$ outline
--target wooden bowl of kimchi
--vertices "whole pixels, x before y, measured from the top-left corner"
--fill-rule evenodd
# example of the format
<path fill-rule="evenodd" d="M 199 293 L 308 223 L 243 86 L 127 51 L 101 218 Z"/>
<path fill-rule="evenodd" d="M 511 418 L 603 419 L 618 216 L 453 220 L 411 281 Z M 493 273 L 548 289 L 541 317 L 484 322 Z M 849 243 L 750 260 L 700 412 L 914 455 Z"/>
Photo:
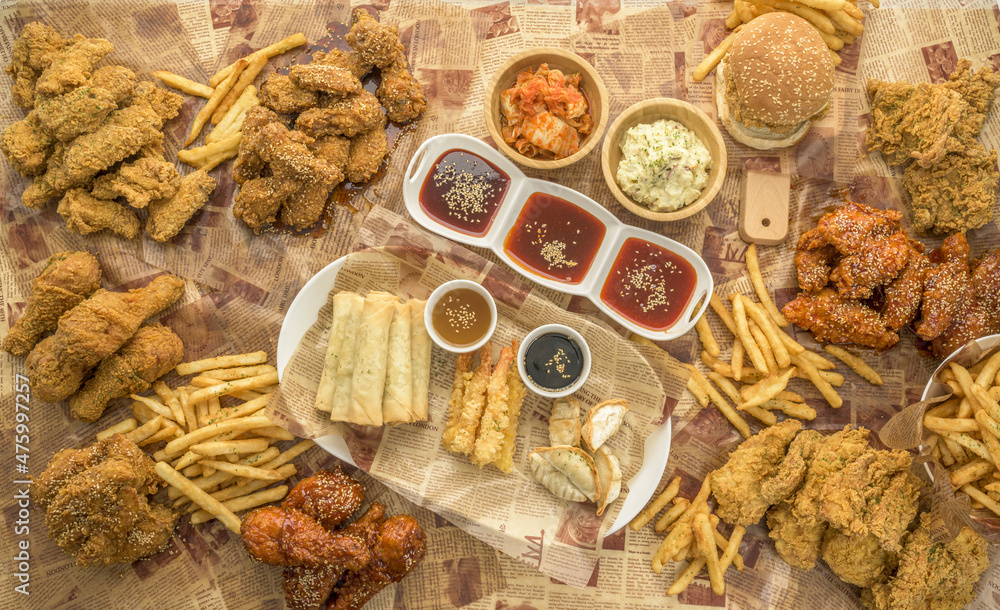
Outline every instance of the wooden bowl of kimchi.
<path fill-rule="evenodd" d="M 500 151 L 517 163 L 527 167 L 544 170 L 566 167 L 581 159 L 595 149 L 607 125 L 609 110 L 608 91 L 594 67 L 578 55 L 558 48 L 539 47 L 520 52 L 508 59 L 493 75 L 486 89 L 484 111 L 487 128 L 494 143 Z M 549 100 L 544 103 L 526 103 L 540 98 Z"/>

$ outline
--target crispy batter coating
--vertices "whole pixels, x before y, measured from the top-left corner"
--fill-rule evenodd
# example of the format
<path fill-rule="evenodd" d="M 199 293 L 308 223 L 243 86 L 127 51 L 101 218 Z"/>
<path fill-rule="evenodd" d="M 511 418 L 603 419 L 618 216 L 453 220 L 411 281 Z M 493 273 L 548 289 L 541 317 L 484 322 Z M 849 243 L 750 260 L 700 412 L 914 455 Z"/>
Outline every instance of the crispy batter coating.
<path fill-rule="evenodd" d="M 34 113 L 42 129 L 60 141 L 69 141 L 80 135 L 94 131 L 107 116 L 111 112 L 117 108 L 114 96 L 110 91 L 99 87 L 81 86 L 63 95 L 43 98 L 36 101 Z"/>
<path fill-rule="evenodd" d="M 877 538 L 871 534 L 860 536 L 848 534 L 831 528 L 827 530 L 822 545 L 822 555 L 824 560 L 835 574 L 843 581 L 861 587 L 869 587 L 876 583 L 886 581 L 898 565 L 898 553 L 881 548 Z"/>
<path fill-rule="evenodd" d="M 923 252 L 923 245 L 910 239 L 910 251 L 907 263 L 896 279 L 887 285 L 884 290 L 884 301 L 883 318 L 888 329 L 897 332 L 917 317 L 922 300 L 922 295 L 930 262 L 928 258 Z"/>
<path fill-rule="evenodd" d="M 449 452 L 467 456 L 473 452 L 476 432 L 482 417 L 487 401 L 487 388 L 491 373 L 492 344 L 489 340 L 480 350 L 480 364 L 476 371 L 464 373 L 464 391 L 462 395 L 462 405 L 457 417 L 453 417 L 453 413 L 449 415 L 449 421 L 442 435 L 442 444 Z"/>
<path fill-rule="evenodd" d="M 100 38 L 90 39 L 78 34 L 53 55 L 48 67 L 41 72 L 35 85 L 36 93 L 40 95 L 61 95 L 85 83 L 98 62 L 115 49 L 109 41 Z"/>
<path fill-rule="evenodd" d="M 258 234 L 262 228 L 268 224 L 276 222 L 279 209 L 288 198 L 298 189 L 298 185 L 291 179 L 273 177 L 255 178 L 243 183 L 240 192 L 236 195 L 233 210 L 234 216 L 242 220 Z"/>
<path fill-rule="evenodd" d="M 117 352 L 104 359 L 97 368 L 95 373 L 69 401 L 71 413 L 76 419 L 87 422 L 94 422 L 103 414 L 108 402 L 115 398 L 144 392 L 151 387 L 152 383 L 167 373 L 183 359 L 183 343 L 172 330 L 158 323 L 152 323 L 141 327 Z"/>
<path fill-rule="evenodd" d="M 352 140 L 341 136 L 331 135 L 316 137 L 314 141 L 306 146 L 319 158 L 327 162 L 331 167 L 338 168 L 345 173 L 352 146 Z"/>
<path fill-rule="evenodd" d="M 964 58 L 959 61 L 947 82 L 941 85 L 946 88 L 957 91 L 970 106 L 969 119 L 958 127 L 960 137 L 973 138 L 977 137 L 986 120 L 986 116 L 992 107 L 996 89 L 1000 87 L 1000 76 L 990 66 L 985 65 L 975 72 L 971 68 L 971 61 Z"/>
<path fill-rule="evenodd" d="M 23 108 L 30 109 L 34 107 L 36 81 L 43 71 L 51 64 L 52 60 L 68 42 L 54 29 L 39 22 L 29 22 L 22 30 L 12 49 L 11 63 L 4 70 L 16 80 L 13 87 L 13 100 Z"/>
<path fill-rule="evenodd" d="M 151 81 L 141 81 L 135 85 L 132 93 L 131 104 L 147 104 L 161 118 L 160 125 L 177 116 L 184 100 L 182 96 L 166 89 L 159 87 Z"/>
<path fill-rule="evenodd" d="M 123 164 L 115 171 L 98 177 L 92 185 L 91 194 L 96 197 L 104 199 L 111 199 L 123 196 L 131 207 L 140 209 L 146 207 L 151 201 L 172 197 L 176 194 L 180 186 L 181 180 L 176 168 L 172 163 L 151 157 L 143 157 L 133 162 Z"/>
<path fill-rule="evenodd" d="M 331 134 L 351 137 L 375 128 L 384 120 L 378 99 L 363 88 L 360 92 L 340 98 L 333 98 L 322 108 L 311 108 L 301 113 L 296 120 L 296 128 L 313 138 Z"/>
<path fill-rule="evenodd" d="M 381 68 L 390 65 L 403 50 L 399 37 L 397 26 L 381 24 L 365 10 L 357 10 L 354 14 L 354 22 L 345 39 L 358 56 L 360 61 Z"/>
<path fill-rule="evenodd" d="M 895 279 L 908 262 L 911 249 L 909 240 L 905 233 L 897 232 L 885 239 L 873 240 L 870 247 L 858 254 L 849 255 L 842 258 L 830 275 L 830 280 L 836 284 L 839 293 L 846 298 L 865 299 L 870 297 L 874 289 Z"/>
<path fill-rule="evenodd" d="M 149 205 L 149 214 L 146 225 L 146 231 L 155 240 L 161 242 L 167 241 L 179 233 L 190 218 L 207 203 L 216 185 L 215 179 L 207 174 L 202 168 L 189 174 L 180 180 L 179 188 L 173 196 L 152 201 Z"/>
<path fill-rule="evenodd" d="M 346 95 L 352 93 L 356 93 L 361 90 L 361 82 L 349 71 L 338 67 L 314 63 L 290 66 L 288 75 L 292 83 L 299 87 L 306 89 L 338 95 Z"/>
<path fill-rule="evenodd" d="M 836 249 L 826 242 L 818 228 L 814 228 L 802 235 L 799 240 L 794 260 L 797 273 L 799 288 L 805 291 L 818 291 L 828 283 L 833 264 L 838 254 Z"/>
<path fill-rule="evenodd" d="M 98 199 L 82 188 L 73 188 L 66 192 L 58 204 L 57 212 L 65 220 L 68 231 L 84 235 L 107 230 L 127 239 L 134 239 L 139 233 L 140 221 L 131 209 L 111 199 Z"/>
<path fill-rule="evenodd" d="M 61 252 L 52 256 L 39 276 L 34 278 L 25 311 L 3 339 L 0 349 L 15 356 L 26 356 L 44 334 L 56 328 L 59 317 L 93 294 L 100 286 L 101 268 L 95 257 L 87 252 Z"/>
<path fill-rule="evenodd" d="M 305 111 L 317 105 L 319 96 L 317 91 L 304 88 L 297 85 L 286 75 L 272 73 L 260 87 L 260 98 L 263 105 L 278 113 L 297 113 Z"/>
<path fill-rule="evenodd" d="M 487 464 L 491 463 L 498 457 L 510 420 L 508 414 L 509 389 L 507 380 L 514 355 L 510 346 L 503 346 L 497 362 L 494 366 L 487 385 L 487 401 L 486 408 L 482 416 L 476 436 L 474 449 L 470 460 L 481 468 Z"/>
<path fill-rule="evenodd" d="M 887 349 L 895 345 L 899 339 L 898 334 L 888 331 L 885 321 L 879 313 L 856 300 L 843 297 L 831 288 L 825 288 L 817 292 L 803 292 L 783 307 L 782 313 L 790 322 L 813 333 L 817 340 L 835 343 L 854 343 L 878 349 Z"/>
<path fill-rule="evenodd" d="M 932 352 L 939 357 L 947 356 L 960 347 L 964 346 L 969 340 L 980 337 L 1000 333 L 1000 248 L 987 253 L 972 264 L 971 279 L 974 292 L 974 297 L 964 312 L 959 314 L 948 328 L 931 343 Z"/>
<path fill-rule="evenodd" d="M 327 52 L 318 52 L 314 54 L 312 63 L 331 66 L 341 68 L 348 71 L 360 80 L 370 72 L 374 66 L 363 61 L 355 51 L 345 51 L 335 48 Z"/>
<path fill-rule="evenodd" d="M 8 126 L 0 137 L 0 148 L 14 169 L 19 173 L 26 176 L 36 176 L 45 172 L 46 166 L 53 151 L 56 139 L 44 131 L 36 113 L 32 111 L 26 118 L 15 122 Z"/>
<path fill-rule="evenodd" d="M 792 510 L 790 502 L 786 501 L 773 506 L 766 514 L 766 520 L 769 531 L 769 537 L 774 541 L 776 553 L 788 564 L 801 570 L 811 570 L 820 556 L 822 542 L 828 529 L 827 523 L 823 521 L 804 522 L 796 516 Z"/>
<path fill-rule="evenodd" d="M 419 117 L 426 109 L 426 98 L 423 88 L 407 68 L 406 63 L 405 53 L 400 52 L 394 61 L 386 66 L 381 71 L 381 83 L 376 91 L 376 95 L 381 103 L 386 109 L 389 120 L 400 123 L 406 123 Z"/>
<path fill-rule="evenodd" d="M 908 195 L 914 227 L 921 233 L 946 234 L 965 231 L 981 227 L 992 221 L 1000 175 L 996 168 L 997 155 L 995 150 L 987 151 L 975 141 L 967 154 L 949 154 L 933 167 L 925 168 L 913 163 L 905 169 L 903 175 L 903 185 Z"/>
<path fill-rule="evenodd" d="M 348 180 L 355 184 L 362 183 L 370 179 L 377 171 L 383 160 L 388 153 L 388 143 L 383 120 L 377 127 L 357 135 L 350 140 L 349 154 L 344 172 Z"/>
<path fill-rule="evenodd" d="M 964 235 L 958 234 L 945 239 L 941 249 L 943 259 L 942 263 L 928 272 L 923 296 L 922 319 L 916 330 L 918 336 L 926 340 L 931 340 L 937 337 L 947 329 L 958 316 L 967 309 L 974 295 L 969 266 L 970 247 Z"/>
<path fill-rule="evenodd" d="M 116 65 L 102 66 L 94 71 L 89 81 L 90 86 L 104 89 L 110 92 L 115 103 L 120 104 L 132 96 L 136 78 L 133 71 L 123 66 Z"/>

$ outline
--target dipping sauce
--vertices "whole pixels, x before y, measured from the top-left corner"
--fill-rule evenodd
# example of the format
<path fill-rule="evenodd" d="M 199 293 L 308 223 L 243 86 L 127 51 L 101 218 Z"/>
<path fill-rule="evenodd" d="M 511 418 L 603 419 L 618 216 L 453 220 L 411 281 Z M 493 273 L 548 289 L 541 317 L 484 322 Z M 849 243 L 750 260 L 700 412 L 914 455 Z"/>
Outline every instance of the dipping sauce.
<path fill-rule="evenodd" d="M 598 218 L 572 203 L 556 196 L 543 193 L 534 193 L 528 198 L 515 223 L 505 239 L 504 250 L 515 261 L 530 271 L 549 279 L 570 284 L 578 284 L 584 279 L 594 260 L 606 233 L 606 227 Z"/>
<path fill-rule="evenodd" d="M 686 307 L 693 293 L 697 278 L 694 268 L 681 256 L 645 240 L 637 238 L 628 238 L 623 245 L 601 290 L 601 300 L 621 315 L 642 327 L 656 331 L 666 330 L 674 324 Z"/>
<path fill-rule="evenodd" d="M 473 290 L 466 288 L 458 288 L 443 295 L 434 306 L 432 313 L 432 323 L 435 330 L 443 340 L 456 347 L 461 347 L 475 344 L 489 331 L 492 320 L 490 308 L 485 298 Z"/>
<path fill-rule="evenodd" d="M 454 148 L 442 154 L 437 160 L 425 179 L 419 194 L 419 203 L 424 212 L 440 223 L 459 232 L 478 237 L 485 235 L 489 230 L 500 204 L 506 195 L 510 182 L 509 176 L 490 162 L 471 152 Z"/>
<path fill-rule="evenodd" d="M 569 387 L 579 379 L 584 367 L 583 353 L 579 345 L 567 335 L 557 332 L 550 332 L 537 336 L 525 350 L 524 363 L 525 372 L 532 383 L 543 390 L 556 391 Z"/>

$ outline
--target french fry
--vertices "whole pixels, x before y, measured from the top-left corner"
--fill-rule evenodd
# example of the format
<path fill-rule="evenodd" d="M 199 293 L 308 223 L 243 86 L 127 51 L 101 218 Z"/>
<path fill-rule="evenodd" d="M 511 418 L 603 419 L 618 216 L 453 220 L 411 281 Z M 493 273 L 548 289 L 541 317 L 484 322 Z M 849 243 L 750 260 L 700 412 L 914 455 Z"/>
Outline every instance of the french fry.
<path fill-rule="evenodd" d="M 751 434 L 749 426 L 746 422 L 725 400 L 706 380 L 705 388 L 711 400 L 722 413 L 745 438 L 749 438 Z M 697 375 L 702 375 L 699 371 Z"/>
<path fill-rule="evenodd" d="M 739 339 L 734 337 L 730 364 L 734 379 L 738 381 L 740 380 L 743 367 L 744 351 L 743 344 Z"/>
<path fill-rule="evenodd" d="M 949 432 L 939 432 L 938 434 L 947 441 L 951 441 L 984 459 L 992 463 L 993 459 L 985 445 L 979 440 L 972 437 L 965 433 Z M 955 452 L 953 448 L 949 447 L 954 455 Z"/>
<path fill-rule="evenodd" d="M 688 389 L 695 397 L 698 402 L 702 407 L 707 406 L 710 400 L 707 393 L 698 383 L 693 377 L 689 377 L 687 384 Z"/>
<path fill-rule="evenodd" d="M 771 374 L 778 372 L 779 368 L 774 355 L 764 333 L 752 319 L 748 319 L 748 324 L 750 332 L 754 339 L 764 358 L 767 368 L 768 373 Z"/>
<path fill-rule="evenodd" d="M 831 407 L 836 408 L 840 408 L 843 404 L 843 400 L 828 381 L 824 378 L 812 363 L 801 355 L 792 357 L 792 362 L 801 369 L 820 392 Z"/>
<path fill-rule="evenodd" d="M 864 29 L 863 24 L 858 20 L 850 16 L 842 10 L 824 10 L 824 13 L 835 26 L 851 35 L 856 37 L 861 35 Z"/>
<path fill-rule="evenodd" d="M 136 443 L 139 447 L 143 447 L 157 443 L 166 440 L 170 440 L 176 437 L 176 434 L 180 432 L 180 427 L 176 425 L 162 427 L 160 430 L 144 440 Z"/>
<path fill-rule="evenodd" d="M 763 408 L 779 410 L 790 417 L 810 421 L 816 418 L 817 414 L 814 408 L 802 403 L 793 402 L 779 398 L 774 398 L 761 405 Z"/>
<path fill-rule="evenodd" d="M 251 84 L 267 63 L 268 59 L 265 55 L 259 55 L 250 60 L 232 87 L 216 108 L 212 115 L 210 120 L 211 124 L 215 125 L 219 123 L 236 101 Z"/>
<path fill-rule="evenodd" d="M 221 471 L 230 473 L 239 477 L 244 477 L 254 479 L 276 481 L 282 478 L 276 470 L 260 468 L 221 460 L 207 460 L 201 460 L 203 466 L 209 466 Z"/>
<path fill-rule="evenodd" d="M 268 439 L 262 438 L 254 438 L 252 439 L 245 439 L 221 441 L 214 441 L 196 444 L 191 446 L 190 450 L 198 455 L 207 456 L 218 456 L 228 454 L 237 454 L 258 453 L 266 450 L 269 444 Z"/>
<path fill-rule="evenodd" d="M 717 595 L 725 595 L 725 583 L 719 562 L 713 530 L 708 515 L 700 513 L 694 516 L 692 529 L 694 534 L 698 553 L 705 558 L 711 584 L 713 592 Z"/>
<path fill-rule="evenodd" d="M 732 46 L 735 36 L 743 26 L 738 26 L 707 56 L 703 60 L 695 69 L 693 73 L 693 78 L 695 82 L 701 82 L 717 65 Z"/>
<path fill-rule="evenodd" d="M 284 441 L 295 440 L 295 435 L 279 426 L 274 425 L 266 427 L 253 429 L 249 431 L 252 434 L 270 439 Z"/>
<path fill-rule="evenodd" d="M 263 55 L 269 58 L 284 53 L 293 48 L 306 44 L 307 40 L 304 34 L 300 32 L 292 35 L 280 41 L 258 50 L 244 58 L 248 60 L 258 55 Z M 235 63 L 229 65 L 222 69 L 210 78 L 209 85 L 214 87 L 228 77 L 235 67 Z"/>
<path fill-rule="evenodd" d="M 732 29 L 738 26 L 742 23 L 742 18 L 737 12 L 735 7 L 726 18 L 726 28 Z"/>
<path fill-rule="evenodd" d="M 796 0 L 797 2 L 819 10 L 842 10 L 847 3 L 847 0 Z"/>
<path fill-rule="evenodd" d="M 864 14 L 856 5 L 846 2 L 841 9 L 848 15 L 860 21 L 864 19 Z"/>
<path fill-rule="evenodd" d="M 743 299 L 743 304 L 748 315 L 755 321 L 757 325 L 764 334 L 779 368 L 787 368 L 790 364 L 790 354 L 778 335 L 781 331 L 778 327 L 779 323 L 773 319 L 761 306 L 747 299 Z"/>
<path fill-rule="evenodd" d="M 749 407 L 758 406 L 771 399 L 776 397 L 779 392 L 783 391 L 791 377 L 795 374 L 796 368 L 792 367 L 780 375 L 770 375 L 759 382 L 742 390 L 740 394 L 743 402 L 736 407 L 740 410 L 745 410 Z"/>
<path fill-rule="evenodd" d="M 159 79 L 169 86 L 188 94 L 204 98 L 209 98 L 213 92 L 213 88 L 203 84 L 195 82 L 176 74 L 166 71 L 152 71 L 151 76 Z"/>
<path fill-rule="evenodd" d="M 970 484 L 966 484 L 961 487 L 961 491 L 965 492 L 970 498 L 978 502 L 998 516 L 1000 516 L 1000 504 L 981 491 Z"/>
<path fill-rule="evenodd" d="M 168 407 L 151 398 L 141 396 L 131 393 L 130 398 L 143 404 L 156 414 L 168 419 L 174 419 L 173 411 Z"/>
<path fill-rule="evenodd" d="M 924 427 L 936 432 L 979 432 L 979 424 L 976 419 L 944 418 L 925 415 L 923 421 Z"/>
<path fill-rule="evenodd" d="M 805 2 L 789 2 L 785 0 L 752 0 L 755 4 L 764 5 L 794 14 L 810 22 L 817 30 L 826 32 L 832 35 L 835 31 L 834 23 L 831 16 L 811 6 L 807 6 Z"/>
<path fill-rule="evenodd" d="M 147 439 L 159 430 L 164 420 L 163 417 L 159 415 L 124 435 L 125 437 L 137 444 Z"/>
<path fill-rule="evenodd" d="M 153 390 L 170 409 L 173 416 L 174 421 L 181 425 L 185 424 L 184 414 L 179 401 L 177 394 L 171 389 L 161 379 L 153 383 Z"/>
<path fill-rule="evenodd" d="M 282 485 L 223 502 L 223 506 L 230 511 L 234 512 L 246 510 L 282 500 L 287 494 L 289 489 L 287 485 Z M 215 517 L 212 513 L 203 509 L 193 513 L 191 517 L 191 524 L 197 524 L 206 522 Z"/>
<path fill-rule="evenodd" d="M 164 462 L 158 462 L 155 467 L 156 473 L 171 486 L 179 489 L 194 502 L 210 513 L 214 515 L 232 532 L 239 534 L 241 527 L 241 521 L 235 514 L 205 492 L 197 487 L 188 479 Z"/>
<path fill-rule="evenodd" d="M 654 526 L 654 530 L 658 533 L 662 533 L 684 513 L 690 505 L 690 501 L 682 498 L 677 503 L 661 516 Z"/>
<path fill-rule="evenodd" d="M 185 147 L 190 145 L 199 135 L 203 127 L 209 120 L 212 115 L 223 99 L 229 92 L 241 74 L 247 66 L 248 62 L 243 58 L 234 64 L 235 67 L 228 77 L 216 86 L 212 94 L 198 113 L 192 123 L 191 131 L 184 145 Z"/>
<path fill-rule="evenodd" d="M 747 2 L 740 0 L 735 0 L 734 5 L 734 10 L 737 14 L 740 22 L 745 23 L 749 23 L 754 17 Z M 729 26 L 731 30 L 736 27 L 735 25 L 733 26 Z"/>
<path fill-rule="evenodd" d="M 133 414 L 133 416 L 139 423 L 144 424 L 156 417 L 163 417 L 157 414 L 147 407 L 144 403 L 138 402 L 133 402 L 130 408 Z"/>
<path fill-rule="evenodd" d="M 837 51 L 831 50 L 833 49 L 828 49 L 829 55 L 832 63 L 835 68 L 840 65 L 842 61 Z"/>
<path fill-rule="evenodd" d="M 706 559 L 702 557 L 698 557 L 688 565 L 684 572 L 680 575 L 666 592 L 667 596 L 677 595 L 685 590 L 690 584 L 698 573 L 705 565 Z"/>
<path fill-rule="evenodd" d="M 230 109 L 226 113 L 211 132 L 205 138 L 206 143 L 214 142 L 241 131 L 247 110 L 252 107 L 260 104 L 256 88 L 251 85 L 246 88 Z"/>
<path fill-rule="evenodd" d="M 815 352 L 809 350 L 805 350 L 799 355 L 801 356 L 813 364 L 819 371 L 824 371 L 834 370 L 836 367 L 834 363 Z"/>
<path fill-rule="evenodd" d="M 958 489 L 964 485 L 980 479 L 988 475 L 995 470 L 994 465 L 985 460 L 977 459 L 955 469 L 949 473 L 949 478 L 954 488 Z"/>
<path fill-rule="evenodd" d="M 700 317 L 696 323 L 696 329 L 704 349 L 713 356 L 719 356 L 720 350 L 718 343 L 715 339 L 706 317 L 707 312 Z"/>
<path fill-rule="evenodd" d="M 177 154 L 178 160 L 190 165 L 197 167 L 201 167 L 208 158 L 225 153 L 231 153 L 234 157 L 238 152 L 242 136 L 242 132 L 238 132 L 223 139 L 207 144 L 203 146 L 184 150 L 179 150 Z"/>
<path fill-rule="evenodd" d="M 680 478 L 678 475 L 665 487 L 663 492 L 652 502 L 647 505 L 630 523 L 630 528 L 634 531 L 638 531 L 647 523 L 675 497 L 676 497 L 679 490 Z"/>
<path fill-rule="evenodd" d="M 879 386 L 883 385 L 883 380 L 879 374 L 861 358 L 838 346 L 832 345 L 827 345 L 823 349 L 849 366 L 857 374 L 873 385 Z"/>
<path fill-rule="evenodd" d="M 690 524 L 686 523 L 678 523 L 661 543 L 654 554 L 654 561 L 658 559 L 661 566 L 681 548 L 679 541 L 686 536 L 692 534 Z"/>
<path fill-rule="evenodd" d="M 748 248 L 746 254 L 746 263 L 752 284 L 758 297 L 766 312 L 778 327 L 788 327 L 789 323 L 777 308 L 772 299 L 763 279 L 759 264 L 759 260 L 757 254 L 756 244 L 751 244 Z M 758 320 L 758 324 L 763 327 L 762 323 Z"/>
<path fill-rule="evenodd" d="M 832 51 L 838 51 L 842 49 L 845 44 L 844 40 L 834 34 L 821 31 L 817 29 L 817 31 L 828 47 Z"/>
<path fill-rule="evenodd" d="M 277 371 L 249 378 L 229 381 L 206 388 L 202 388 L 197 390 L 190 395 L 189 400 L 195 402 L 206 400 L 211 397 L 228 395 L 241 390 L 252 390 L 264 387 L 278 382 L 278 376 Z"/>
<path fill-rule="evenodd" d="M 728 541 L 723 554 L 720 559 L 720 568 L 724 573 L 731 563 L 734 563 L 739 571 L 743 572 L 743 561 L 741 556 L 738 551 L 740 543 L 745 533 L 746 529 L 744 526 L 736 525 Z"/>
<path fill-rule="evenodd" d="M 217 472 L 213 474 L 206 474 L 192 481 L 199 488 L 206 491 L 211 491 L 224 483 L 228 483 L 232 480 L 237 479 L 236 475 L 226 472 Z M 236 462 L 237 464 L 248 465 L 262 465 L 276 458 L 280 453 L 277 447 L 272 446 L 260 453 L 248 456 L 241 459 Z M 173 500 L 181 499 L 183 494 L 178 490 L 168 489 L 168 497 Z M 242 495 L 234 491 L 235 495 L 231 496 Z M 282 472 L 281 468 L 274 469 Z M 268 485 L 274 482 L 267 482 Z"/>
<path fill-rule="evenodd" d="M 763 355 L 750 332 L 743 302 L 743 297 L 739 294 L 734 294 L 732 298 L 733 315 L 738 333 L 738 336 L 742 343 L 746 352 L 749 357 L 754 369 L 766 374 L 768 371 L 766 362 Z"/>
<path fill-rule="evenodd" d="M 1000 464 L 1000 442 L 989 430 L 986 425 L 981 425 L 980 437 L 988 452 L 994 466 Z"/>
<path fill-rule="evenodd" d="M 164 449 L 167 455 L 179 455 L 189 447 L 195 444 L 208 440 L 225 432 L 240 431 L 269 426 L 272 422 L 265 416 L 252 416 L 250 417 L 238 418 L 219 421 L 193 431 L 168 443 Z"/>
<path fill-rule="evenodd" d="M 949 366 L 955 375 L 955 377 L 962 389 L 964 396 L 971 397 L 972 393 L 971 389 L 975 382 L 966 368 L 954 362 L 950 362 Z M 976 401 L 978 404 L 978 399 Z"/>
<path fill-rule="evenodd" d="M 986 361 L 982 363 L 982 367 L 976 376 L 975 383 L 985 388 L 993 381 L 1000 371 L 1000 351 L 994 354 Z M 1000 380 L 996 380 L 996 384 L 1000 384 Z"/>
<path fill-rule="evenodd" d="M 982 430 L 990 434 L 1000 440 L 1000 422 L 990 417 L 985 410 L 981 410 L 975 413 L 975 420 L 982 426 Z"/>
<path fill-rule="evenodd" d="M 267 362 L 267 353 L 263 351 L 236 355 L 223 356 L 210 358 L 178 364 L 175 368 L 176 373 L 183 376 L 190 375 L 204 371 L 215 369 L 245 366 L 263 364 Z"/>
<path fill-rule="evenodd" d="M 133 418 L 128 418 L 108 428 L 97 433 L 95 438 L 99 441 L 107 440 L 116 434 L 125 434 L 136 430 L 138 426 L 137 420 Z"/>
<path fill-rule="evenodd" d="M 734 336 L 738 336 L 736 325 L 731 315 L 714 290 L 710 298 L 710 306 L 716 313 Z"/>
<path fill-rule="evenodd" d="M 262 365 L 248 366 L 232 368 L 216 369 L 202 372 L 199 377 L 215 379 L 220 381 L 228 381 L 248 378 L 276 371 L 275 367 L 266 364 Z"/>

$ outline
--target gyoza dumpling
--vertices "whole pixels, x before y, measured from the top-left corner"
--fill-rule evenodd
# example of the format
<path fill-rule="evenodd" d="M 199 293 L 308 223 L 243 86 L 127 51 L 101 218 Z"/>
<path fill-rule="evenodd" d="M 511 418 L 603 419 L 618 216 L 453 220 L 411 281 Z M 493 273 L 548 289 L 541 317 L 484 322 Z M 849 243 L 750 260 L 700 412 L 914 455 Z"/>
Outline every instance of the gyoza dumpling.
<path fill-rule="evenodd" d="M 539 448 L 535 451 L 563 474 L 579 489 L 584 493 L 589 500 L 596 502 L 601 492 L 600 483 L 597 478 L 596 468 L 592 457 L 580 448 L 576 447 L 561 446 L 555 447 Z"/>
<path fill-rule="evenodd" d="M 621 488 L 622 474 L 618 458 L 605 447 L 601 447 L 594 455 L 597 476 L 602 492 L 598 502 L 597 515 L 602 515 L 606 507 L 616 500 L 620 494 Z"/>
<path fill-rule="evenodd" d="M 629 408 L 625 399 L 613 399 L 595 405 L 588 413 L 587 420 L 582 427 L 582 436 L 590 448 L 595 451 L 617 432 L 622 423 Z"/>
<path fill-rule="evenodd" d="M 571 396 L 554 399 L 549 418 L 549 437 L 551 446 L 580 446 L 581 428 L 580 416 L 581 410 L 579 401 Z"/>
<path fill-rule="evenodd" d="M 575 502 L 582 502 L 587 500 L 586 495 L 570 482 L 568 478 L 537 453 L 533 452 L 529 456 L 531 464 L 532 473 L 535 479 L 557 497 L 564 500 Z"/>

